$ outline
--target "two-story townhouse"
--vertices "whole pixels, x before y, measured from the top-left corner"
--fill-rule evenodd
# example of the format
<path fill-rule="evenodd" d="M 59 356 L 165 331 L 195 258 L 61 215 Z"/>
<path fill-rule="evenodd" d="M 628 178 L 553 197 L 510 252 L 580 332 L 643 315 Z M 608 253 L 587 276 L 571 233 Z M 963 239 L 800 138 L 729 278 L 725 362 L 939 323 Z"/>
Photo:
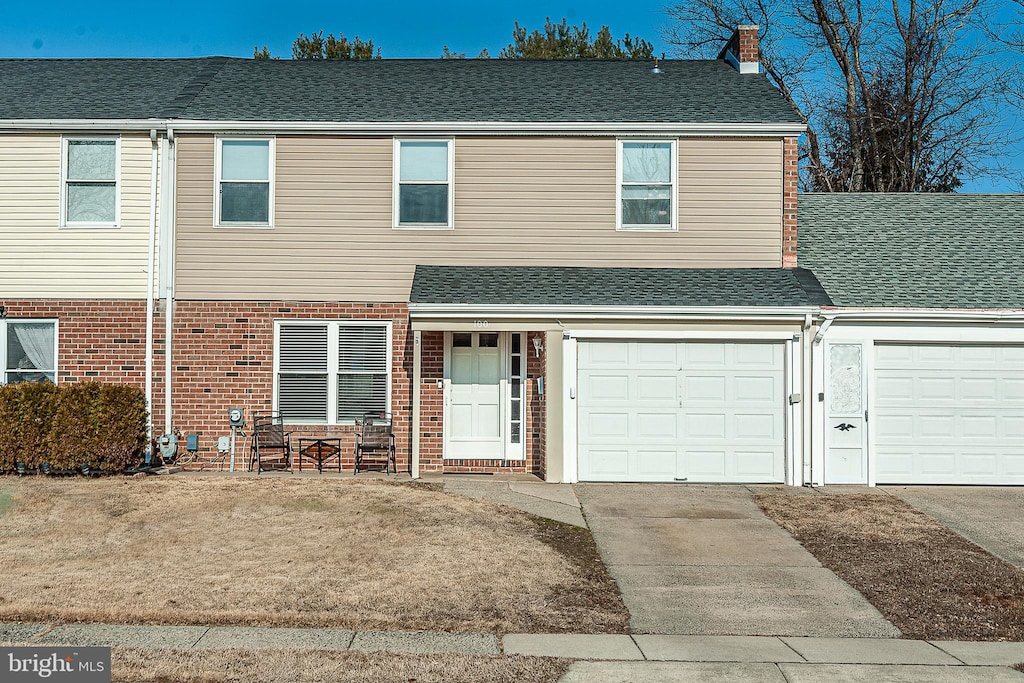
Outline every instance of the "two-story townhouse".
<path fill-rule="evenodd" d="M 756 27 L 739 33 L 745 52 L 707 61 L 580 61 L 402 60 L 331 62 L 225 60 L 169 126 L 175 160 L 172 373 L 174 425 L 200 433 L 204 451 L 225 431 L 228 407 L 278 411 L 299 435 L 340 435 L 351 450 L 355 418 L 368 410 L 392 413 L 401 468 L 424 472 L 537 472 L 551 480 L 742 481 L 801 482 L 803 453 L 806 334 L 819 305 L 829 302 L 810 273 L 796 268 L 796 143 L 802 120 L 756 70 Z"/>
<path fill-rule="evenodd" d="M 807 467 L 810 332 L 819 307 L 831 302 L 810 272 L 796 268 L 796 141 L 803 128 L 799 117 L 757 71 L 756 27 L 742 27 L 718 61 L 611 61 L 399 60 L 376 61 L 124 60 L 12 63 L 27 74 L 3 108 L 4 139 L 50 145 L 49 180 L 37 182 L 18 169 L 24 185 L 8 203 L 39 193 L 52 204 L 42 222 L 5 225 L 4 239 L 14 246 L 22 229 L 49 231 L 53 242 L 84 258 L 53 258 L 47 288 L 31 286 L 31 264 L 48 258 L 34 241 L 13 257 L 2 303 L 19 317 L 42 314 L 57 319 L 55 379 L 122 379 L 141 364 L 164 361 L 145 376 L 162 387 L 165 400 L 153 402 L 158 425 L 198 434 L 201 457 L 213 457 L 230 408 L 280 412 L 299 435 L 339 435 L 351 451 L 355 418 L 369 410 L 392 414 L 401 466 L 412 472 L 536 472 L 550 480 L 803 482 Z M 115 220 L 68 227 L 64 204 L 110 196 L 111 171 L 101 163 L 113 139 Z M 140 141 L 154 148 L 148 205 L 125 202 L 129 184 L 138 194 L 142 175 L 123 156 Z M 91 315 L 87 311 L 126 300 L 134 307 L 132 315 Z M 119 284 L 109 254 L 121 254 L 135 288 Z M 18 110 L 36 94 L 32 71 L 54 94 Z M 149 226 L 133 218 L 134 246 L 119 216 L 140 216 L 147 207 Z M 153 288 L 155 237 L 160 237 L 160 289 Z M 84 171 L 71 161 L 86 151 L 99 160 Z M 154 344 L 155 352 L 131 353 L 136 341 Z M 120 369 L 108 373 L 92 366 L 110 360 Z M 43 163 L 34 151 L 17 163 Z"/>

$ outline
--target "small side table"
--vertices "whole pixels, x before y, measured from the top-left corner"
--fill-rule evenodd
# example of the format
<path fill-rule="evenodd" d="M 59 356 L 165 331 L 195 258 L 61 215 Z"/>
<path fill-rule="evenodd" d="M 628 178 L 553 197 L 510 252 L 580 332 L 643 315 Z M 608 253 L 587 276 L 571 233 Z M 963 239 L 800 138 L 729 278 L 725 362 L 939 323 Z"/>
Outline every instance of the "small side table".
<path fill-rule="evenodd" d="M 324 462 L 337 458 L 338 473 L 342 472 L 341 457 L 341 438 L 300 438 L 298 451 L 299 471 L 302 472 L 302 462 L 304 458 L 316 460 L 318 472 L 322 474 Z"/>

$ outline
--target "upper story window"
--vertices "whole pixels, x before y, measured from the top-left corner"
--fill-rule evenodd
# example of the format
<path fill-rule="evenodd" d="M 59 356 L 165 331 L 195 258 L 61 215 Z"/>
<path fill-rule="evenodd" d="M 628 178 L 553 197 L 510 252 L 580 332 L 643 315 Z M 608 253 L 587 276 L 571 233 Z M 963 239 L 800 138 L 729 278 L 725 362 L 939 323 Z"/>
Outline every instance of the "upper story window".
<path fill-rule="evenodd" d="M 620 140 L 618 144 L 618 183 L 617 228 L 624 230 L 677 230 L 677 193 L 676 146 L 675 141 Z"/>
<path fill-rule="evenodd" d="M 65 137 L 62 146 L 62 171 L 61 226 L 70 227 L 117 228 L 119 221 L 120 138 L 116 137 Z"/>
<path fill-rule="evenodd" d="M 216 222 L 217 226 L 262 227 L 272 227 L 274 192 L 274 172 L 275 144 L 274 138 L 218 138 L 216 163 L 217 175 L 217 192 Z"/>
<path fill-rule="evenodd" d="M 452 182 L 453 168 L 452 139 L 440 140 L 396 140 L 394 151 L 395 164 L 394 179 L 394 227 L 453 228 L 453 199 Z"/>
<path fill-rule="evenodd" d="M 0 357 L 4 359 L 3 371 L 0 375 L 0 384 L 19 382 L 56 382 L 56 323 L 51 320 L 0 320 Z"/>

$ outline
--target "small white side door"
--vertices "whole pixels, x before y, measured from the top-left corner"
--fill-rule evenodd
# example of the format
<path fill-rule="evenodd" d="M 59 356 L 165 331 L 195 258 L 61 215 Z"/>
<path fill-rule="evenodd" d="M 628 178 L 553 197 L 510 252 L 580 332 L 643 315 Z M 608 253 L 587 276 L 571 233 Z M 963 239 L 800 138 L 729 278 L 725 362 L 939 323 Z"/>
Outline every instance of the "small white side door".
<path fill-rule="evenodd" d="M 825 484 L 864 484 L 868 483 L 867 462 L 867 431 L 864 351 L 862 343 L 839 343 L 827 343 L 826 354 L 826 401 L 827 409 L 825 427 Z"/>

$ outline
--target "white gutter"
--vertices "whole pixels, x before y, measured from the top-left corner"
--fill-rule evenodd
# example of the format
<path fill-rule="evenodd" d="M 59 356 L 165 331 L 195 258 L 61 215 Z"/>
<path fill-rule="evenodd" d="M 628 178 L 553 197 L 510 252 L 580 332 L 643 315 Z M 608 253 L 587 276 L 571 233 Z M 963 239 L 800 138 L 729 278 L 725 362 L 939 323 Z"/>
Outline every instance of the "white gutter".
<path fill-rule="evenodd" d="M 101 130 L 122 131 L 165 130 L 169 124 L 168 119 L 0 119 L 0 131 L 7 130 L 55 130 L 64 131 Z"/>
<path fill-rule="evenodd" d="M 685 136 L 718 135 L 751 136 L 788 136 L 802 134 L 807 129 L 803 123 L 765 124 L 761 123 L 615 122 L 519 122 L 505 121 L 483 122 L 451 121 L 423 122 L 243 121 L 227 120 L 175 120 L 174 127 L 180 131 L 195 132 L 220 132 L 224 131 L 294 133 L 333 133 L 340 134 L 373 132 L 387 134 L 442 132 L 448 134 L 468 133 L 479 134 L 547 134 L 558 135 L 567 133 L 600 135 L 617 134 L 674 134 Z"/>
<path fill-rule="evenodd" d="M 820 309 L 816 307 L 697 306 L 589 306 L 573 305 L 569 306 L 446 304 L 413 303 L 409 305 L 410 318 L 414 320 L 449 319 L 475 319 L 483 317 L 490 319 L 547 318 L 563 320 L 628 319 L 672 320 L 676 319 L 697 320 L 720 320 L 724 317 L 739 318 L 750 320 L 804 319 L 807 314 L 817 315 Z"/>
<path fill-rule="evenodd" d="M 996 323 L 1001 322 L 1024 323 L 1024 310 L 992 309 L 959 310 L 937 309 L 889 309 L 853 308 L 822 311 L 824 320 L 868 322 L 897 322 L 901 321 L 926 322 L 981 322 Z"/>
<path fill-rule="evenodd" d="M 154 323 L 155 312 L 154 303 L 154 285 L 156 262 L 157 192 L 158 188 L 158 137 L 156 129 L 151 129 L 150 134 L 152 148 L 151 164 L 150 208 L 148 241 L 147 268 L 146 326 L 145 357 L 145 391 L 147 414 L 147 444 L 152 448 L 153 426 L 153 413 Z"/>
<path fill-rule="evenodd" d="M 803 472 L 805 484 L 813 481 L 812 437 L 813 375 L 812 342 L 810 338 L 810 331 L 813 323 L 812 316 L 809 312 L 805 317 L 801 339 L 801 349 L 803 353 L 801 373 L 802 394 L 801 401 L 801 429 L 802 433 L 801 442 L 801 453 L 802 463 L 806 465 L 806 472 Z"/>

